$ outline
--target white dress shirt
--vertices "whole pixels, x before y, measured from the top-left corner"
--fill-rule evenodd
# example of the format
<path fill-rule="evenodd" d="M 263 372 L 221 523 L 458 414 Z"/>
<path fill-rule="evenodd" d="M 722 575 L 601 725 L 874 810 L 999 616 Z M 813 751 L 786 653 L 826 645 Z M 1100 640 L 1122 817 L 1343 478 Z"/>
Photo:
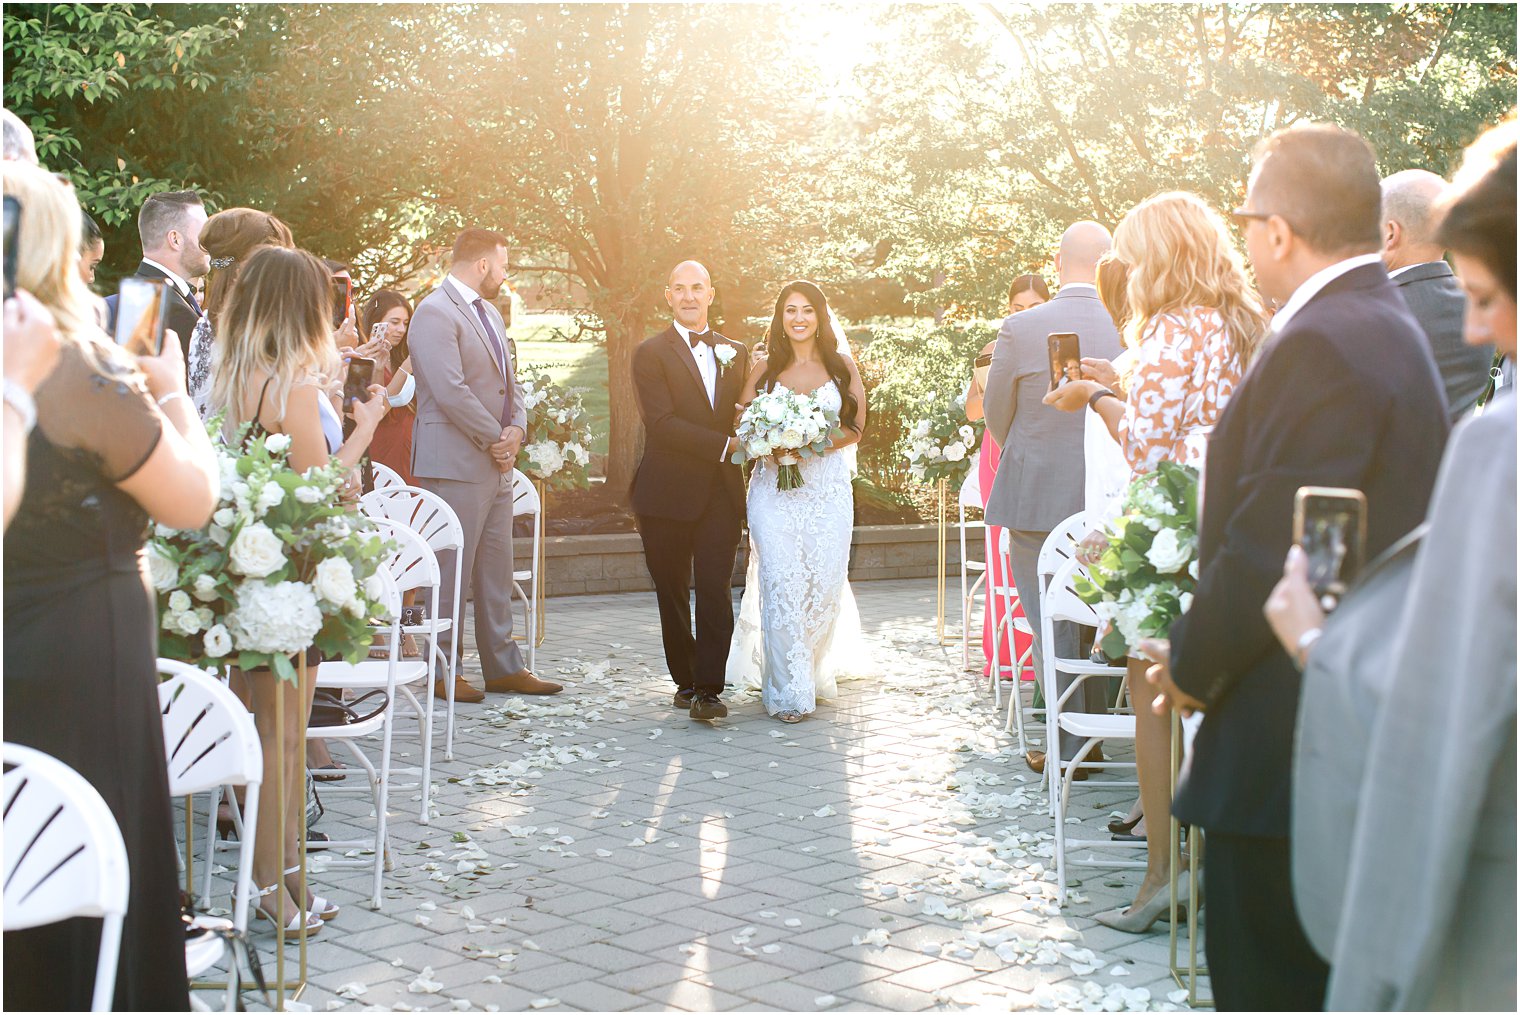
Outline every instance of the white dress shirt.
<path fill-rule="evenodd" d="M 1338 277 L 1365 265 L 1381 263 L 1381 253 L 1368 253 L 1341 260 L 1324 268 L 1312 275 L 1301 284 L 1272 319 L 1270 331 L 1280 332 L 1295 314 L 1311 299 Z"/>
<path fill-rule="evenodd" d="M 145 256 L 141 259 L 144 264 L 149 265 L 163 272 L 182 297 L 188 298 L 191 292 L 191 288 L 188 282 L 178 274 L 157 261 Z"/>
<path fill-rule="evenodd" d="M 678 322 L 673 323 L 688 353 L 694 358 L 711 406 L 715 404 L 718 370 L 714 349 L 705 342 L 698 343 L 696 347 L 692 347 L 690 341 L 691 330 Z"/>

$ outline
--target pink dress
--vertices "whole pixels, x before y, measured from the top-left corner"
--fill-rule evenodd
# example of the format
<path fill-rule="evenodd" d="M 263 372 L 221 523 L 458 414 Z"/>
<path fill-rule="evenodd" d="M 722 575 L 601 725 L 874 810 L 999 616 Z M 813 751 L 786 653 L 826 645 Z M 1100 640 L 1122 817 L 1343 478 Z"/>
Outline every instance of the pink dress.
<path fill-rule="evenodd" d="M 996 442 L 990 435 L 984 433 L 978 457 L 978 479 L 984 510 L 992 490 L 1001 452 Z M 985 548 L 989 583 L 1011 583 L 1011 577 L 1005 574 L 999 550 L 1002 528 L 988 524 L 985 528 Z M 1003 618 L 1002 601 L 987 596 L 983 627 L 984 675 L 990 674 L 992 665 L 995 627 Z M 1005 666 L 1011 666 L 1015 660 L 1022 657 L 1032 640 L 1029 636 L 1015 629 L 1011 648 L 1006 639 L 1000 647 L 1000 663 Z M 1013 609 L 1014 617 L 1024 617 L 1021 605 L 1016 604 Z M 1033 679 L 1033 670 L 1026 665 L 1025 679 Z"/>

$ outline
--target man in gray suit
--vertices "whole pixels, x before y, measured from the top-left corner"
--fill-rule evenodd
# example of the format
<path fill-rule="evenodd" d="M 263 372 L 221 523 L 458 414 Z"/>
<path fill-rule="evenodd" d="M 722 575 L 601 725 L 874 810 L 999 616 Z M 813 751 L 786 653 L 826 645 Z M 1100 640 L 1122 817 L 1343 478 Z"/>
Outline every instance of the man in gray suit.
<path fill-rule="evenodd" d="M 446 280 L 419 304 L 407 332 L 416 381 L 417 416 L 414 428 L 412 471 L 422 488 L 440 495 L 456 513 L 464 529 L 463 553 L 442 553 L 443 583 L 438 617 L 453 615 L 454 566 L 459 566 L 461 595 L 473 590 L 476 640 L 487 691 L 524 694 L 556 694 L 562 686 L 536 678 L 527 668 L 512 635 L 513 515 L 512 471 L 526 432 L 526 411 L 522 389 L 507 351 L 504 320 L 491 302 L 500 294 L 507 272 L 507 241 L 501 234 L 469 227 L 454 242 L 452 267 Z M 461 680 L 451 691 L 456 700 L 482 701 L 483 695 Z M 457 632 L 443 634 L 446 649 Z M 434 693 L 447 696 L 442 685 Z"/>
<path fill-rule="evenodd" d="M 984 397 L 987 431 L 1002 447 L 1002 455 L 986 511 L 986 522 L 1009 529 L 1012 574 L 1026 615 L 1036 632 L 1032 659 L 1038 673 L 1041 665 L 1038 554 L 1051 529 L 1084 507 L 1084 417 L 1042 404 L 1052 382 L 1047 336 L 1055 332 L 1077 333 L 1082 356 L 1113 360 L 1122 348 L 1110 315 L 1099 300 L 1095 284 L 1097 262 L 1111 247 L 1111 236 L 1103 226 L 1091 221 L 1074 223 L 1063 234 L 1056 264 L 1061 289 L 1049 302 L 1006 318 L 999 332 Z M 1065 707 L 1070 711 L 1105 712 L 1105 681 L 1087 680 Z M 1057 655 L 1070 658 L 1080 651 L 1075 624 L 1058 623 L 1053 633 Z M 1061 757 L 1074 758 L 1079 741 L 1062 736 Z M 1031 751 L 1027 760 L 1034 771 L 1043 771 L 1044 753 Z M 1063 691 L 1072 678 L 1063 676 Z"/>
<path fill-rule="evenodd" d="M 1493 346 L 1470 346 L 1462 340 L 1466 299 L 1444 256 L 1445 251 L 1434 240 L 1433 207 L 1444 191 L 1447 184 L 1436 174 L 1423 170 L 1408 170 L 1393 174 L 1382 181 L 1382 226 L 1384 247 L 1382 257 L 1390 277 L 1427 338 L 1441 378 L 1452 422 L 1469 412 L 1485 389 L 1494 353 Z"/>

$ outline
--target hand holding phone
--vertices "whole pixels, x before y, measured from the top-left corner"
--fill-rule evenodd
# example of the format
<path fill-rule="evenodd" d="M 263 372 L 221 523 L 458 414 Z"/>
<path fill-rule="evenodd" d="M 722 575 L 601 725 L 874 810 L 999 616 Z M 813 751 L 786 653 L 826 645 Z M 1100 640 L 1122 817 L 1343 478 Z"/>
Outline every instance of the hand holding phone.
<path fill-rule="evenodd" d="M 1049 333 L 1047 338 L 1051 375 L 1051 391 L 1068 382 L 1082 379 L 1082 368 L 1078 334 L 1074 333 L 1057 333 Z"/>
<path fill-rule="evenodd" d="M 348 369 L 343 388 L 342 400 L 344 411 L 352 411 L 354 403 L 367 401 L 370 394 L 369 390 L 373 381 L 375 370 L 375 360 L 360 357 L 355 357 L 348 360 Z"/>
<path fill-rule="evenodd" d="M 332 325 L 334 330 L 340 329 L 351 316 L 352 304 L 352 280 L 345 276 L 332 275 L 330 279 L 332 302 Z M 357 345 L 357 332 L 353 343 Z"/>
<path fill-rule="evenodd" d="M 1328 613 L 1355 579 L 1365 560 L 1366 526 L 1366 499 L 1362 492 L 1354 489 L 1306 486 L 1299 489 L 1295 497 L 1293 532 L 1294 543 L 1301 548 L 1307 560 L 1307 579 Z"/>
<path fill-rule="evenodd" d="M 137 356 L 157 356 L 162 352 L 167 322 L 168 304 L 166 297 L 167 282 L 131 276 L 120 280 L 114 336 L 116 344 Z"/>
<path fill-rule="evenodd" d="M 985 353 L 977 356 L 974 365 L 973 375 L 976 385 L 980 390 L 985 391 L 993 357 L 993 353 Z"/>

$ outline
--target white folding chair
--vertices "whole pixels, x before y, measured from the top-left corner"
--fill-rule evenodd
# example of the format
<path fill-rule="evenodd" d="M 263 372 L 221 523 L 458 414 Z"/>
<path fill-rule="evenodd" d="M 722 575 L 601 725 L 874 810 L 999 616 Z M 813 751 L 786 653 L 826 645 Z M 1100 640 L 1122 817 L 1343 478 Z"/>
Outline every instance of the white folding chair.
<path fill-rule="evenodd" d="M 382 489 L 378 487 L 361 498 L 361 508 L 372 518 L 385 518 L 403 525 L 420 535 L 436 555 L 446 551 L 454 552 L 456 562 L 464 547 L 463 527 L 453 509 L 437 494 L 413 486 L 401 486 Z M 460 651 L 462 598 L 460 581 L 461 571 L 457 566 L 453 570 L 453 594 L 451 616 L 436 617 L 440 601 L 436 596 L 429 606 L 429 623 L 403 627 L 403 633 L 428 638 L 430 659 L 435 656 L 445 669 L 446 720 L 445 739 L 445 760 L 452 760 L 455 717 L 455 689 Z M 443 632 L 450 632 L 450 649 L 445 660 L 435 638 Z"/>
<path fill-rule="evenodd" d="M 958 494 L 958 531 L 960 555 L 960 585 L 962 612 L 963 669 L 970 669 L 971 613 L 978 590 L 983 590 L 986 583 L 988 567 L 985 557 L 980 561 L 968 559 L 968 547 L 967 534 L 968 527 L 979 527 L 985 530 L 985 522 L 967 522 L 966 507 L 982 508 L 982 501 L 979 486 L 979 470 L 974 466 L 968 472 Z M 987 607 L 987 598 L 984 591 L 984 611 Z"/>
<path fill-rule="evenodd" d="M 1045 771 L 1049 779 L 1049 797 L 1054 826 L 1059 906 L 1066 899 L 1066 870 L 1068 866 L 1093 866 L 1109 868 L 1145 867 L 1144 861 L 1067 860 L 1067 851 L 1074 847 L 1145 848 L 1145 843 L 1116 843 L 1109 839 L 1067 839 L 1065 821 L 1073 780 L 1079 766 L 1104 769 L 1134 768 L 1133 762 L 1086 762 L 1087 755 L 1103 740 L 1136 738 L 1134 715 L 1094 714 L 1063 710 L 1085 680 L 1125 674 L 1125 668 L 1091 662 L 1085 658 L 1065 658 L 1054 653 L 1053 625 L 1065 621 L 1095 628 L 1099 621 L 1092 608 L 1076 595 L 1074 581 L 1083 567 L 1073 556 L 1056 568 L 1042 596 L 1040 620 L 1047 733 Z M 1059 732 L 1083 739 L 1076 756 L 1069 761 L 1060 759 Z M 1064 692 L 1058 691 L 1060 674 L 1076 677 Z M 1134 786 L 1137 782 L 1103 782 L 1103 787 Z"/>
<path fill-rule="evenodd" d="M 263 766 L 262 747 L 253 716 L 224 683 L 188 663 L 161 658 L 157 662 L 158 673 L 170 677 L 158 685 L 171 797 L 193 797 L 196 793 L 212 792 L 206 840 L 214 846 L 207 852 L 202 909 L 209 908 L 216 832 L 216 812 L 224 787 L 245 786 L 245 797 L 238 811 L 240 823 L 239 856 L 232 908 L 232 927 L 238 934 L 246 930 L 249 904 L 253 897 L 252 867 Z M 192 979 L 214 965 L 224 950 L 220 936 L 187 944 L 187 971 Z M 237 1010 L 237 969 L 229 970 L 227 1011 Z"/>
<path fill-rule="evenodd" d="M 387 466 L 372 459 L 371 464 L 374 490 L 390 489 L 406 485 L 404 478 L 394 470 Z"/>
<path fill-rule="evenodd" d="M 1000 559 L 999 572 L 987 571 L 987 606 L 999 620 L 993 627 L 993 652 L 989 675 L 994 687 L 994 706 L 998 704 L 997 694 L 1004 671 L 1010 670 L 1012 680 L 1005 731 L 1016 731 L 1020 753 L 1027 752 L 1020 678 L 1032 659 L 1032 642 L 1010 667 L 1002 662 L 1004 645 L 1013 646 L 1015 631 L 1033 636 L 1027 619 L 1014 615 L 1014 610 L 1021 598 L 1011 580 L 1010 537 L 1007 529 L 1001 529 L 996 553 Z M 1005 577 L 998 581 L 997 572 Z"/>
<path fill-rule="evenodd" d="M 43 752 L 6 742 L 1 749 L 4 766 L 4 851 L 3 926 L 6 931 L 29 929 L 74 917 L 97 917 L 103 920 L 91 1011 L 112 1011 L 123 924 L 129 897 L 129 869 L 125 847 L 117 822 L 100 794 L 75 770 Z"/>
<path fill-rule="evenodd" d="M 524 632 L 527 649 L 527 667 L 533 671 L 536 661 L 537 623 L 538 611 L 536 598 L 537 584 L 543 577 L 537 574 L 542 538 L 542 512 L 538 490 L 521 471 L 514 469 L 512 478 L 513 486 L 513 519 L 526 515 L 533 516 L 530 565 L 525 569 L 514 560 L 513 593 L 522 599 L 524 611 Z M 523 582 L 529 582 L 526 590 Z"/>
<path fill-rule="evenodd" d="M 308 727 L 306 737 L 345 743 L 365 773 L 375 802 L 376 826 L 373 840 L 330 840 L 327 866 L 367 866 L 371 862 L 361 857 L 340 857 L 341 850 L 373 848 L 372 909 L 381 909 L 383 875 L 387 852 L 387 831 L 390 766 L 397 684 L 415 682 L 428 674 L 428 663 L 400 659 L 400 592 L 389 568 L 382 564 L 377 572 L 381 586 L 381 603 L 389 616 L 387 660 L 362 660 L 358 663 L 322 662 L 318 668 L 316 686 L 332 690 L 385 688 L 386 705 L 364 721 L 346 725 Z M 380 762 L 378 770 L 356 741 L 378 732 L 382 735 Z"/>

